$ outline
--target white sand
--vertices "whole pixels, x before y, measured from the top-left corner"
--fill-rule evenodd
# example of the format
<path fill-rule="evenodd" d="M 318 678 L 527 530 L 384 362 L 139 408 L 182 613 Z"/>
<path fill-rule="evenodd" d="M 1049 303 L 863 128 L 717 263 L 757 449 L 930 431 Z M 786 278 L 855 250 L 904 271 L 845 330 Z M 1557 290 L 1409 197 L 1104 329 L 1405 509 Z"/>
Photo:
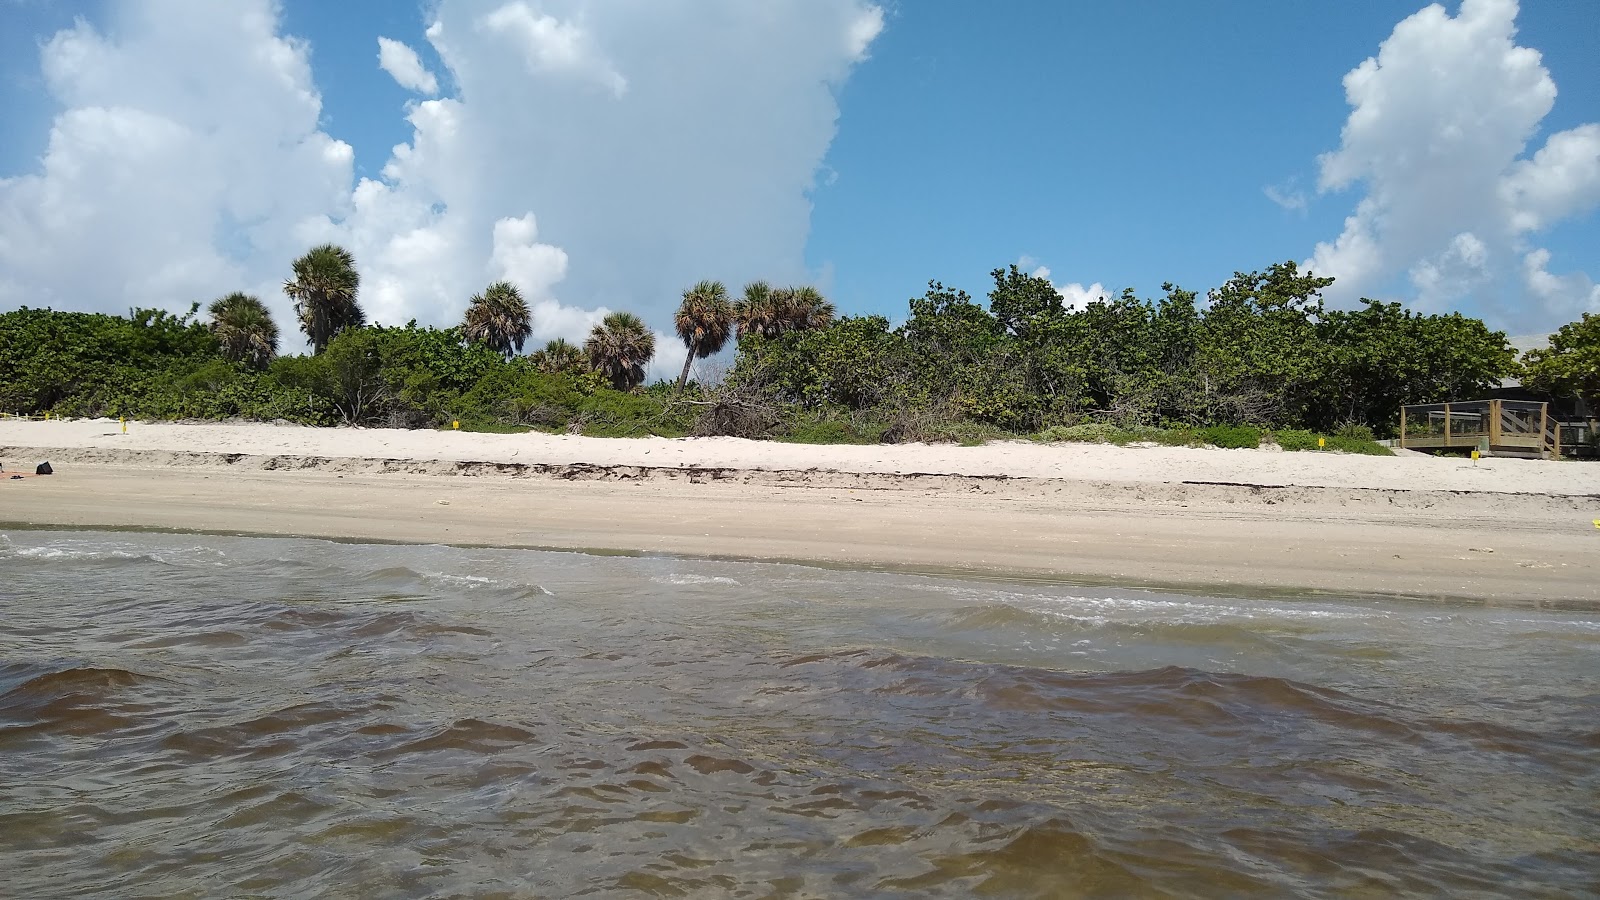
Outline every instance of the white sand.
<path fill-rule="evenodd" d="M 0 421 L 0 447 L 128 450 L 360 458 L 502 462 L 555 465 L 694 467 L 777 471 L 818 470 L 862 473 L 988 475 L 1082 481 L 1148 483 L 1205 482 L 1413 490 L 1600 495 L 1600 464 L 1569 461 L 1439 458 L 1417 455 L 1374 457 L 1328 453 L 1212 449 L 1005 442 L 976 447 L 946 445 L 821 446 L 722 438 L 674 439 L 607 439 L 534 433 L 510 435 L 383 429 L 313 428 L 259 424 L 213 424 L 129 423 L 124 435 L 116 420 Z"/>
<path fill-rule="evenodd" d="M 1042 577 L 1219 592 L 1310 591 L 1600 607 L 1600 463 L 1367 457 L 1312 453 L 1009 443 L 982 446 L 807 446 L 725 439 L 649 440 L 232 425 L 130 424 L 126 435 L 114 421 L 0 423 L 0 458 L 11 470 L 53 458 L 58 475 L 0 481 L 0 522 L 39 526 L 155 528 L 253 534 L 699 554 L 1017 577 Z"/>

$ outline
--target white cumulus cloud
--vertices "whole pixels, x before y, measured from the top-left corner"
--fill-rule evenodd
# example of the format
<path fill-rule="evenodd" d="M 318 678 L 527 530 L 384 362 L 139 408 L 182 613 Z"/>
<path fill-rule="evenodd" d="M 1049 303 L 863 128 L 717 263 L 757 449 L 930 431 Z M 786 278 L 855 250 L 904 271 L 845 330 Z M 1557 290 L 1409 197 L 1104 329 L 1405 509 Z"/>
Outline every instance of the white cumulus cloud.
<path fill-rule="evenodd" d="M 1585 273 L 1579 272 L 1557 276 L 1547 270 L 1551 255 L 1549 251 L 1541 248 L 1530 252 L 1523 259 L 1523 283 L 1529 295 L 1539 303 L 1563 316 L 1575 318 L 1583 312 L 1600 314 L 1600 285 L 1595 284 Z"/>
<path fill-rule="evenodd" d="M 1073 282 L 1062 285 L 1053 285 L 1061 296 L 1067 309 L 1072 310 L 1081 310 L 1087 307 L 1090 303 L 1108 299 L 1110 292 L 1105 289 L 1101 283 L 1096 282 L 1086 287 L 1080 283 Z"/>
<path fill-rule="evenodd" d="M 535 339 L 578 338 L 606 309 L 631 309 L 664 329 L 684 287 L 708 276 L 737 285 L 761 277 L 779 283 L 806 279 L 804 253 L 818 168 L 838 126 L 836 93 L 883 26 L 883 11 L 866 0 L 705 0 L 667 4 L 651 0 L 437 0 L 426 34 L 453 92 L 398 108 L 413 130 L 376 177 L 354 181 L 352 148 L 321 130 L 321 94 L 306 44 L 282 33 L 274 0 L 113 0 L 105 29 L 84 22 L 48 41 L 42 54 L 52 97 L 62 106 L 38 171 L 0 181 L 0 307 L 25 304 L 116 311 L 138 304 L 183 308 L 238 288 L 259 292 L 292 332 L 281 284 L 291 260 L 315 242 L 335 240 L 351 248 L 363 273 L 362 302 L 377 322 L 452 325 L 472 294 L 499 277 L 517 282 L 535 309 Z M 392 53 L 385 69 L 409 87 L 431 94 L 416 53 Z M 675 339 L 663 340 L 658 372 L 683 361 Z"/>
<path fill-rule="evenodd" d="M 349 202 L 353 149 L 318 129 L 321 105 L 304 44 L 278 33 L 274 7 L 268 2 L 221 4 L 192 0 L 122 5 L 117 11 L 118 33 L 105 34 L 84 22 L 57 34 L 41 48 L 48 90 L 62 105 L 38 171 L 0 182 L 0 307 L 23 305 L 120 312 L 137 305 L 181 309 L 238 288 L 263 292 L 283 321 L 289 307 L 277 286 L 292 255 L 304 251 L 292 234 L 296 224 L 339 210 Z"/>
<path fill-rule="evenodd" d="M 1537 50 L 1516 45 L 1516 0 L 1463 0 L 1456 16 L 1434 3 L 1399 23 L 1376 54 L 1345 76 L 1344 87 L 1351 110 L 1338 149 L 1320 157 L 1319 189 L 1326 194 L 1360 185 L 1366 189 L 1337 238 L 1317 245 L 1307 267 L 1340 280 L 1328 292 L 1329 301 L 1348 303 L 1363 294 L 1383 290 L 1398 276 L 1407 275 L 1419 305 L 1429 309 L 1459 306 L 1519 325 L 1546 325 L 1575 316 L 1586 301 L 1579 292 L 1535 291 L 1524 270 L 1527 259 L 1538 259 L 1541 273 L 1550 256 L 1529 245 L 1535 234 L 1600 205 L 1600 126 L 1590 124 L 1549 135 L 1533 155 L 1525 156 L 1556 99 L 1557 89 Z M 1557 277 L 1564 285 L 1588 281 L 1580 275 Z"/>
<path fill-rule="evenodd" d="M 377 38 L 379 48 L 379 67 L 389 73 L 400 86 L 429 96 L 439 93 L 437 77 L 427 69 L 414 49 L 402 42 L 381 36 Z"/>
<path fill-rule="evenodd" d="M 627 81 L 598 49 L 592 36 L 582 25 L 537 12 L 526 2 L 518 0 L 500 7 L 477 20 L 480 28 L 507 39 L 518 49 L 530 71 L 543 74 L 566 75 L 593 81 L 620 98 L 627 90 Z"/>
<path fill-rule="evenodd" d="M 1099 281 L 1087 286 L 1077 282 L 1058 284 L 1052 280 L 1052 270 L 1047 266 L 1039 264 L 1038 260 L 1026 254 L 1019 258 L 1017 265 L 1020 269 L 1031 270 L 1030 274 L 1034 277 L 1051 281 L 1051 285 L 1062 298 L 1065 308 L 1069 310 L 1082 310 L 1090 303 L 1110 298 L 1109 293 Z"/>

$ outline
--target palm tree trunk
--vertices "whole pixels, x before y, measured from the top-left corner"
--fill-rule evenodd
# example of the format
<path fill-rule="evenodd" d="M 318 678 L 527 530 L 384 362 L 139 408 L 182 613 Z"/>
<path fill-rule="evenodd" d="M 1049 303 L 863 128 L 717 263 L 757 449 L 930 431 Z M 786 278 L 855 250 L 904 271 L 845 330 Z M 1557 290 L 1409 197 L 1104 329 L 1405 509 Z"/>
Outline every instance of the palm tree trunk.
<path fill-rule="evenodd" d="M 686 347 L 686 358 L 677 387 L 677 392 L 680 393 L 684 390 L 691 365 L 695 357 L 695 353 L 693 347 Z"/>

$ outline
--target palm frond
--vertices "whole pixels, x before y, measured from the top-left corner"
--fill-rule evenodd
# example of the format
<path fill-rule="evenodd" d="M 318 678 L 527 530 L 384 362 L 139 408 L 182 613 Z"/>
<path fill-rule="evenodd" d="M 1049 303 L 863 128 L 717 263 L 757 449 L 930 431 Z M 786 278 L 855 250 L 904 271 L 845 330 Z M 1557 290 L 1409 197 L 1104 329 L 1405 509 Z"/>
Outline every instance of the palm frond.
<path fill-rule="evenodd" d="M 340 331 L 365 324 L 365 315 L 358 302 L 359 278 L 352 253 L 334 244 L 324 244 L 313 248 L 292 264 L 294 278 L 284 283 L 284 291 L 294 302 L 295 313 L 315 352 L 319 354 Z"/>
<path fill-rule="evenodd" d="M 626 312 L 614 312 L 607 316 L 591 330 L 584 349 L 592 368 L 604 377 L 618 390 L 631 390 L 644 382 L 646 367 L 654 354 L 654 334 L 637 315 Z"/>
<path fill-rule="evenodd" d="M 211 317 L 210 329 L 218 341 L 226 358 L 257 368 L 264 368 L 277 354 L 279 339 L 278 328 L 266 306 L 256 297 L 238 291 L 213 301 L 207 309 Z"/>
<path fill-rule="evenodd" d="M 532 331 L 532 316 L 528 305 L 514 285 L 506 281 L 497 281 L 489 286 L 483 293 L 472 296 L 461 328 L 468 342 L 482 343 L 508 358 L 521 350 Z"/>

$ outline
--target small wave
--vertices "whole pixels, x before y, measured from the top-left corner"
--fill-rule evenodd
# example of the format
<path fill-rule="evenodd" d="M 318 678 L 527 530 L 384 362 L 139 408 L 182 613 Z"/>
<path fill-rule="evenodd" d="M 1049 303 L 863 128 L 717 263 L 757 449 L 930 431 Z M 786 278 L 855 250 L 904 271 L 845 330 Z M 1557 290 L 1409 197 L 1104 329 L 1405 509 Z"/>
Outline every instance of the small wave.
<path fill-rule="evenodd" d="M 152 679 L 128 670 L 82 666 L 44 671 L 24 666 L 0 672 L 0 683 L 10 682 L 14 685 L 0 696 L 0 718 L 17 731 L 80 736 L 103 736 L 137 724 L 141 718 L 133 711 L 139 707 L 119 695 Z"/>
<path fill-rule="evenodd" d="M 677 586 L 704 585 L 712 584 L 738 586 L 740 582 L 732 578 L 720 576 L 709 576 L 694 574 L 672 574 L 663 576 L 654 576 L 650 579 L 653 583 Z"/>
<path fill-rule="evenodd" d="M 1347 621 L 1369 618 L 1375 615 L 1369 611 L 1307 607 L 1287 607 L 1253 603 L 1233 605 L 1181 600 L 1122 597 L 1092 597 L 1082 596 L 1050 597 L 1040 596 L 1034 609 L 1071 617 L 1121 621 L 1130 624 L 1214 624 L 1236 620 Z"/>
<path fill-rule="evenodd" d="M 462 584 L 470 586 L 493 585 L 501 583 L 485 576 L 464 575 L 436 572 L 421 572 L 422 578 L 453 584 Z"/>
<path fill-rule="evenodd" d="M 29 559 L 79 561 L 146 560 L 156 561 L 153 557 L 143 554 L 120 550 L 99 550 L 71 547 L 39 546 L 31 547 L 14 548 L 9 551 L 11 555 Z"/>
<path fill-rule="evenodd" d="M 208 759 L 214 759 L 236 753 L 248 753 L 259 757 L 289 755 L 303 748 L 308 738 L 323 731 L 323 726 L 337 726 L 328 730 L 337 735 L 345 733 L 347 720 L 372 711 L 373 706 L 343 698 L 340 702 L 316 702 L 293 705 L 268 714 L 229 724 L 182 731 L 167 736 L 162 742 L 162 748 Z"/>
<path fill-rule="evenodd" d="M 929 614 L 929 618 L 944 628 L 954 632 L 983 631 L 1014 628 L 1027 629 L 1048 628 L 1066 621 L 1097 627 L 1105 625 L 1109 620 L 1102 616 L 1077 616 L 1054 610 L 1038 610 L 1001 602 L 959 608 L 953 611 Z"/>
<path fill-rule="evenodd" d="M 134 685 L 146 680 L 146 676 L 120 669 L 86 666 L 40 671 L 36 667 L 18 666 L 21 671 L 0 673 L 4 681 L 13 681 L 14 685 L 0 695 L 0 705 L 8 705 L 13 701 L 47 696 L 57 698 L 72 695 L 104 694 L 114 690 Z"/>
<path fill-rule="evenodd" d="M 107 544 L 87 542 L 73 542 L 55 543 L 38 546 L 17 546 L 10 541 L 0 545 L 0 558 L 9 557 L 35 561 L 103 563 L 147 562 L 173 566 L 200 565 L 219 567 L 227 564 L 225 554 L 212 548 L 203 547 L 146 549 L 127 544 Z"/>
<path fill-rule="evenodd" d="M 434 599 L 434 592 L 446 593 L 459 592 L 473 593 L 484 592 L 502 593 L 519 598 L 538 594 L 549 595 L 549 591 L 541 586 L 478 575 L 431 571 L 421 571 L 402 566 L 394 566 L 366 572 L 357 578 L 364 586 L 385 585 L 393 589 L 386 593 L 358 598 L 347 598 L 340 602 L 390 602 Z"/>
<path fill-rule="evenodd" d="M 1414 740 L 1420 732 L 1431 730 L 1425 724 L 1402 721 L 1397 710 L 1379 702 L 1360 699 L 1338 690 L 1277 677 L 1213 672 L 1178 666 L 1114 673 L 1080 673 L 861 650 L 800 656 L 783 662 L 783 666 L 822 665 L 845 671 L 856 670 L 874 682 L 865 688 L 874 693 L 961 701 L 988 712 L 1033 712 L 1049 710 L 1094 714 L 1120 714 L 1133 711 L 1143 716 L 1218 727 L 1290 717 L 1319 721 L 1341 728 L 1371 732 L 1402 740 Z"/>
<path fill-rule="evenodd" d="M 474 719 L 464 719 L 419 739 L 408 741 L 373 754 L 375 758 L 384 759 L 410 754 L 440 751 L 450 751 L 484 755 L 491 755 L 534 740 L 534 734 L 519 727 Z"/>
<path fill-rule="evenodd" d="M 933 585 L 928 590 L 972 601 L 975 605 L 1002 604 L 1037 614 L 1044 614 L 1094 625 L 1115 622 L 1126 624 L 1209 624 L 1230 621 L 1286 620 L 1290 622 L 1353 621 L 1387 617 L 1386 612 L 1361 608 L 1323 605 L 1288 606 L 1250 601 L 1231 602 L 1193 598 L 1165 597 L 1153 594 L 1146 596 L 1092 596 L 994 590 L 962 586 Z"/>

